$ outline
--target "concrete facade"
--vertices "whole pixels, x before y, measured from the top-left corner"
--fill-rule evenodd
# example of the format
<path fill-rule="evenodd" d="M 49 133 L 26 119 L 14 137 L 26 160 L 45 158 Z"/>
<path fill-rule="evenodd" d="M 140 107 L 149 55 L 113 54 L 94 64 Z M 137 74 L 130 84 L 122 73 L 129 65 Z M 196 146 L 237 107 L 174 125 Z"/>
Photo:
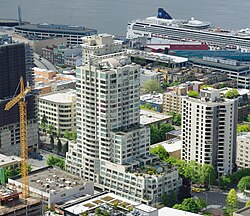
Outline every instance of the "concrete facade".
<path fill-rule="evenodd" d="M 240 168 L 250 168 L 250 132 L 242 132 L 244 133 L 240 133 L 237 137 L 237 166 Z"/>
<path fill-rule="evenodd" d="M 149 150 L 150 142 L 150 129 L 147 127 L 140 127 L 140 95 L 139 91 L 140 85 L 140 79 L 139 66 L 131 62 L 130 58 L 126 56 L 121 51 L 121 42 L 115 40 L 109 35 L 103 34 L 98 36 L 88 37 L 83 40 L 83 65 L 77 69 L 77 144 L 69 143 L 69 151 L 66 157 L 66 170 L 74 174 L 82 176 L 83 178 L 94 182 L 103 189 L 134 201 L 147 203 L 151 203 L 155 200 L 159 200 L 164 193 L 168 193 L 172 190 L 176 190 L 181 184 L 177 169 L 173 167 L 169 168 L 164 164 L 157 162 L 157 157 L 150 154 Z M 156 172 L 148 174 L 141 167 L 148 166 Z M 155 164 L 159 164 L 159 173 L 156 171 Z M 94 52 L 89 59 L 89 50 Z"/>
<path fill-rule="evenodd" d="M 190 98 L 183 99 L 182 114 L 182 159 L 186 161 L 194 160 L 201 164 L 212 164 L 220 175 L 225 175 L 231 173 L 235 165 L 236 159 L 236 145 L 237 123 L 238 118 L 237 115 L 238 103 L 237 99 L 228 100 L 220 97 L 219 90 L 212 89 L 210 90 L 201 90 L 200 98 Z"/>

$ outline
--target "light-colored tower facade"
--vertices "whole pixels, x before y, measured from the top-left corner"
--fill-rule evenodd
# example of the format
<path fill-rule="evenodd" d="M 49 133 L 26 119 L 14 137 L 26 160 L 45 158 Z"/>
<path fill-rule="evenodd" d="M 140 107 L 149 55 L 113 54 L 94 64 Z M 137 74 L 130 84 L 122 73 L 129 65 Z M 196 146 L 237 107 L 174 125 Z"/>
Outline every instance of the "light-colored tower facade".
<path fill-rule="evenodd" d="M 225 175 L 232 172 L 235 164 L 236 155 L 236 143 L 238 111 L 238 104 L 237 99 L 225 99 L 221 97 L 218 90 L 213 89 L 207 90 L 201 90 L 200 98 L 183 98 L 182 115 L 182 159 L 187 161 L 194 160 L 201 164 L 213 164 L 219 175 Z"/>
<path fill-rule="evenodd" d="M 121 50 L 121 44 L 113 39 L 111 35 L 104 34 L 90 37 L 84 39 L 83 52 L 94 49 L 102 38 L 103 42 L 99 44 L 101 49 L 108 44 L 109 50 L 102 55 L 89 54 L 82 59 L 88 59 L 84 65 L 77 68 L 77 143 L 70 143 L 66 161 L 66 170 L 74 174 L 79 175 L 88 180 L 93 181 L 104 189 L 115 193 L 133 200 L 148 203 L 152 202 L 171 190 L 175 190 L 180 186 L 181 182 L 176 169 L 172 167 L 172 171 L 158 176 L 150 173 L 146 180 L 142 173 L 140 174 L 138 168 L 155 163 L 157 158 L 149 154 L 150 142 L 150 128 L 140 126 L 140 112 L 139 108 L 140 102 L 140 70 L 139 66 L 131 62 L 129 56 L 124 56 Z M 168 176 L 169 183 L 161 187 L 161 190 L 152 186 L 154 177 L 154 184 L 159 181 L 165 181 L 165 175 Z M 152 193 L 146 189 L 150 184 L 150 190 L 156 190 L 156 192 Z M 112 52 L 109 56 L 108 51 L 117 49 L 119 52 Z M 96 54 L 100 51 L 97 47 Z M 164 167 L 161 169 L 168 169 Z"/>

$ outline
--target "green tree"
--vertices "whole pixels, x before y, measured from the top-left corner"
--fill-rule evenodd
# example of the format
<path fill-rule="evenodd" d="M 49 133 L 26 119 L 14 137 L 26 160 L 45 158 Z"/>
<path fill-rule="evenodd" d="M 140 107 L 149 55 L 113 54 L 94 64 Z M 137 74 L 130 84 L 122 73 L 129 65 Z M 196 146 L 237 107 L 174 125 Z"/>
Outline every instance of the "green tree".
<path fill-rule="evenodd" d="M 170 206 L 170 197 L 165 194 L 167 193 L 164 193 L 162 197 L 162 202 L 164 205 L 165 206 Z"/>
<path fill-rule="evenodd" d="M 161 86 L 164 91 L 166 91 L 166 90 L 170 85 L 168 83 L 164 82 L 164 84 L 163 82 Z"/>
<path fill-rule="evenodd" d="M 65 156 L 68 151 L 68 140 L 63 146 L 63 153 Z"/>
<path fill-rule="evenodd" d="M 101 209 L 99 208 L 97 208 L 96 207 L 95 212 L 97 215 L 101 215 L 102 213 Z"/>
<path fill-rule="evenodd" d="M 184 177 L 189 179 L 193 182 L 196 183 L 200 182 L 199 181 L 200 172 L 202 165 L 198 164 L 196 161 L 192 160 L 193 161 L 188 162 L 185 167 L 184 173 Z"/>
<path fill-rule="evenodd" d="M 232 213 L 237 210 L 238 203 L 238 199 L 237 194 L 235 189 L 231 189 L 229 192 L 229 193 L 226 199 L 226 213 L 230 215 L 230 216 L 234 214 Z"/>
<path fill-rule="evenodd" d="M 143 86 L 143 90 L 144 88 L 145 92 L 159 92 L 159 93 L 163 92 L 161 86 L 161 85 L 158 81 L 154 80 L 150 80 L 146 82 L 145 83 Z"/>
<path fill-rule="evenodd" d="M 155 154 L 159 156 L 157 157 L 162 161 L 168 158 L 169 156 L 168 152 L 167 152 L 163 146 L 159 144 L 159 145 L 156 146 L 151 148 L 150 151 L 151 154 Z"/>
<path fill-rule="evenodd" d="M 163 123 L 159 125 L 150 125 L 151 139 L 151 144 L 154 144 L 165 140 L 165 135 L 166 133 L 175 129 L 172 125 Z"/>
<path fill-rule="evenodd" d="M 224 190 L 228 189 L 229 185 L 231 184 L 231 180 L 230 177 L 226 176 L 221 176 L 219 179 L 219 184 L 220 188 Z"/>
<path fill-rule="evenodd" d="M 173 116 L 173 124 L 177 126 L 180 126 L 181 124 L 181 114 L 174 112 L 170 112 L 170 115 Z"/>
<path fill-rule="evenodd" d="M 185 198 L 181 204 L 177 204 L 173 206 L 173 208 L 181 210 L 190 212 L 194 213 L 198 213 L 199 209 L 199 208 L 194 199 L 192 198 L 187 198 L 186 200 Z"/>
<path fill-rule="evenodd" d="M 71 136 L 71 132 L 68 131 L 70 130 L 65 130 L 64 135 L 64 136 L 67 140 L 71 140 L 72 134 Z"/>
<path fill-rule="evenodd" d="M 46 131 L 47 125 L 48 123 L 46 115 L 44 114 L 41 120 L 41 122 L 40 126 L 44 133 Z"/>
<path fill-rule="evenodd" d="M 200 183 L 201 183 L 207 186 L 207 185 L 214 184 L 216 180 L 216 172 L 214 168 L 211 164 L 205 164 L 201 167 L 200 176 Z"/>
<path fill-rule="evenodd" d="M 62 144 L 60 138 L 58 138 L 57 141 L 57 149 L 58 153 L 61 152 L 62 148 Z"/>
<path fill-rule="evenodd" d="M 49 155 L 47 159 L 47 165 L 52 166 L 56 166 L 62 169 L 66 168 L 65 167 L 65 163 L 64 159 L 61 158 L 57 156 Z"/>
<path fill-rule="evenodd" d="M 230 99 L 237 98 L 239 96 L 239 92 L 235 89 L 232 89 L 230 90 L 225 93 L 225 97 Z"/>
<path fill-rule="evenodd" d="M 246 207 L 250 206 L 250 200 L 248 200 L 245 206 Z"/>
<path fill-rule="evenodd" d="M 47 133 L 50 135 L 54 134 L 53 133 L 53 127 L 54 129 L 53 125 L 49 124 L 48 126 L 47 124 Z"/>
<path fill-rule="evenodd" d="M 53 151 L 54 147 L 54 139 L 53 135 L 50 135 L 50 142 L 51 148 Z"/>
<path fill-rule="evenodd" d="M 248 114 L 247 119 L 248 122 L 250 122 L 250 114 Z"/>
<path fill-rule="evenodd" d="M 60 128 L 58 128 L 56 133 L 57 135 L 57 137 L 61 137 L 61 132 Z"/>
<path fill-rule="evenodd" d="M 199 209 L 199 211 L 205 208 L 207 205 L 205 200 L 199 197 L 197 201 L 196 202 L 197 205 Z"/>
<path fill-rule="evenodd" d="M 243 192 L 245 190 L 246 190 L 250 189 L 250 176 L 245 176 L 247 177 L 243 177 L 239 182 L 237 186 L 240 191 Z"/>
<path fill-rule="evenodd" d="M 237 127 L 237 131 L 238 133 L 245 132 L 250 132 L 250 128 L 248 124 L 244 124 L 242 125 L 238 125 Z"/>
<path fill-rule="evenodd" d="M 188 92 L 188 96 L 191 97 L 195 98 L 199 97 L 199 93 L 198 92 L 193 90 L 189 90 Z"/>

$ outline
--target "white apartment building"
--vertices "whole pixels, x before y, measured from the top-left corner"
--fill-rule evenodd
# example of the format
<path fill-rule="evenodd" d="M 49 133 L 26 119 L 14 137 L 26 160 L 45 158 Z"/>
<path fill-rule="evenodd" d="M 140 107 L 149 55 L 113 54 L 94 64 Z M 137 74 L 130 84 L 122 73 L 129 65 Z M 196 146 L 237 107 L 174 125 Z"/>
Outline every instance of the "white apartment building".
<path fill-rule="evenodd" d="M 77 68 L 77 144 L 70 143 L 68 152 L 66 158 L 66 170 L 74 174 L 79 175 L 85 179 L 93 181 L 99 186 L 106 190 L 129 199 L 140 202 L 149 203 L 160 199 L 162 195 L 178 188 L 181 184 L 176 168 L 168 166 L 157 161 L 157 157 L 149 154 L 150 142 L 150 128 L 140 126 L 140 95 L 139 91 L 140 87 L 140 70 L 139 66 L 131 62 L 130 58 L 119 54 L 115 58 L 112 52 L 110 56 L 106 53 L 105 57 L 89 61 L 84 65 Z M 110 47 L 112 47 L 111 42 L 117 45 L 116 41 L 109 41 L 113 37 L 109 35 L 99 35 L 93 37 L 94 41 L 97 37 L 97 42 L 93 41 L 89 46 L 95 46 L 99 40 L 103 40 L 100 49 L 105 46 L 106 40 Z M 86 51 L 83 45 L 83 53 Z"/>
<path fill-rule="evenodd" d="M 237 137 L 237 166 L 240 168 L 250 168 L 250 132 L 243 132 L 245 133 L 240 133 Z"/>
<path fill-rule="evenodd" d="M 218 90 L 213 89 L 207 90 L 201 90 L 200 98 L 187 98 L 183 99 L 182 114 L 182 159 L 187 161 L 194 160 L 201 164 L 212 164 L 216 169 L 219 175 L 225 175 L 232 172 L 236 159 L 236 144 L 238 105 L 237 99 L 229 100 L 221 97 Z"/>
<path fill-rule="evenodd" d="M 71 89 L 72 90 L 65 90 L 51 93 L 44 95 L 40 95 L 38 98 L 38 115 L 39 121 L 39 123 L 45 114 L 48 124 L 53 126 L 53 132 L 55 133 L 60 129 L 61 134 L 63 135 L 66 130 L 71 131 L 76 131 L 76 91 Z"/>

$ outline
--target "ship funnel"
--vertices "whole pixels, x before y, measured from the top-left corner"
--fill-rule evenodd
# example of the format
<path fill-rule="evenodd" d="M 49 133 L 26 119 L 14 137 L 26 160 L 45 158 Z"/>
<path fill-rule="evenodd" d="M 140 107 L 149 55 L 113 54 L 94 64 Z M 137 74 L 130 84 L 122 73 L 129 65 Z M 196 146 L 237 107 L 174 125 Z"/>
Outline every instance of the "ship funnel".
<path fill-rule="evenodd" d="M 174 19 L 162 8 L 158 8 L 158 13 L 157 18 L 166 19 L 170 19 L 168 20 Z"/>

